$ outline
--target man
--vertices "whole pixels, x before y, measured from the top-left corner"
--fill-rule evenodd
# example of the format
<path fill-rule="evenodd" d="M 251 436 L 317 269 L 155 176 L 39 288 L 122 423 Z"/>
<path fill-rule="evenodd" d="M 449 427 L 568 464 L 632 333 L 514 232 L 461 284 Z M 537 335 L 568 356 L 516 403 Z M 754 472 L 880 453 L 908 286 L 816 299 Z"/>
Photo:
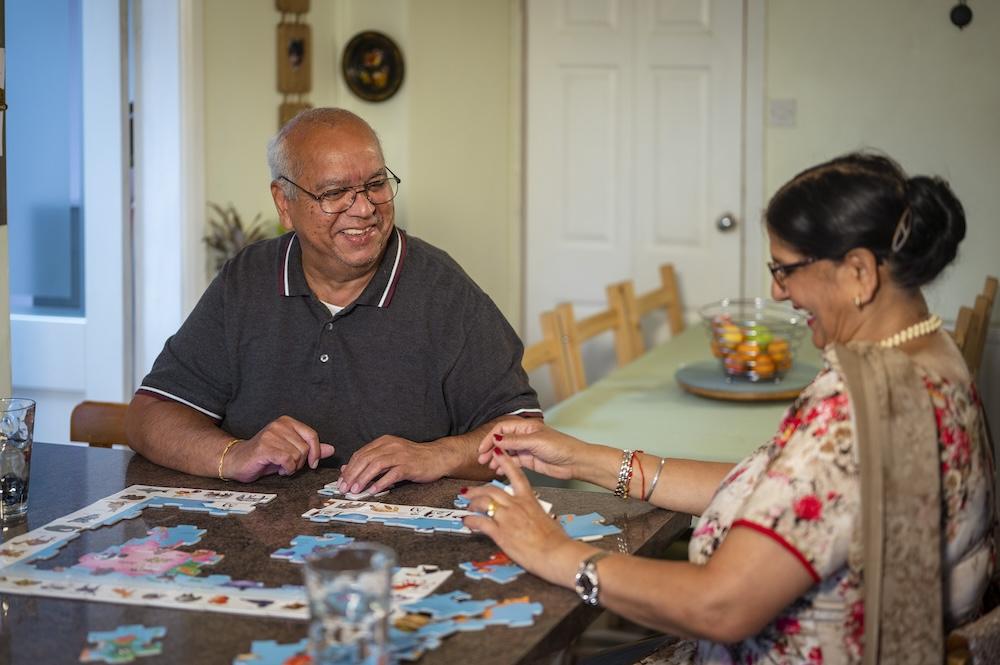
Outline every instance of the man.
<path fill-rule="evenodd" d="M 289 121 L 268 146 L 272 194 L 282 225 L 293 233 L 249 247 L 223 268 L 179 331 L 169 340 L 130 404 L 126 425 L 131 446 L 150 460 L 189 473 L 248 482 L 268 474 L 290 475 L 325 458 L 342 466 L 341 489 L 377 492 L 401 480 L 429 482 L 445 476 L 485 478 L 490 472 L 475 461 L 479 440 L 502 418 L 540 415 L 537 398 L 520 366 L 522 344 L 493 303 L 447 254 L 395 228 L 393 201 L 400 181 L 385 163 L 378 137 L 360 117 L 341 109 L 312 109 Z"/>

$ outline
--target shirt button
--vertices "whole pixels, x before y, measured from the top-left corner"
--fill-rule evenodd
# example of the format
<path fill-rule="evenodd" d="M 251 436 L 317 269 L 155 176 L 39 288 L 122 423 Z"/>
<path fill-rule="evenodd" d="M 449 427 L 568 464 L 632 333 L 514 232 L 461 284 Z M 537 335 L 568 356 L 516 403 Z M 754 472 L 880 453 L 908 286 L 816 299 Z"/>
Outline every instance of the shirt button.
<path fill-rule="evenodd" d="M 334 323 L 330 322 L 325 325 L 326 330 L 329 331 L 333 329 L 333 324 Z"/>
<path fill-rule="evenodd" d="M 319 357 L 320 363 L 324 363 L 328 362 L 329 358 L 329 354 L 324 353 Z"/>

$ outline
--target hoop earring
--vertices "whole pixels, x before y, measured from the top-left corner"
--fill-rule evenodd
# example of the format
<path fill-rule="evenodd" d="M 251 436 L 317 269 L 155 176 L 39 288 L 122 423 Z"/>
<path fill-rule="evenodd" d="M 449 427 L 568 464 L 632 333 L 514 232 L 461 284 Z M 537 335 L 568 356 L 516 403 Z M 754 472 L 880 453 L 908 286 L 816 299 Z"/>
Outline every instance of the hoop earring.
<path fill-rule="evenodd" d="M 858 310 L 861 310 L 863 308 L 863 304 L 860 296 L 856 295 L 853 300 L 853 304 L 857 307 Z"/>

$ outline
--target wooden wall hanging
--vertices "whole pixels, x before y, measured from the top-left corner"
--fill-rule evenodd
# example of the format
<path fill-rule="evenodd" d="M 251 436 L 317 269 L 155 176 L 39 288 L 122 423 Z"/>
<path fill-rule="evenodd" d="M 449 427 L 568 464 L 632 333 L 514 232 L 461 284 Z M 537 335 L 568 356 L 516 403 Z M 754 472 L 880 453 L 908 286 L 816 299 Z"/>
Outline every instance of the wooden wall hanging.
<path fill-rule="evenodd" d="M 276 0 L 276 7 L 282 14 L 277 30 L 277 90 L 284 96 L 279 107 L 279 128 L 298 113 L 313 106 L 303 96 L 311 91 L 313 47 L 311 27 L 303 21 L 303 16 L 309 9 L 309 0 Z M 292 14 L 293 21 L 286 20 L 286 14 Z"/>

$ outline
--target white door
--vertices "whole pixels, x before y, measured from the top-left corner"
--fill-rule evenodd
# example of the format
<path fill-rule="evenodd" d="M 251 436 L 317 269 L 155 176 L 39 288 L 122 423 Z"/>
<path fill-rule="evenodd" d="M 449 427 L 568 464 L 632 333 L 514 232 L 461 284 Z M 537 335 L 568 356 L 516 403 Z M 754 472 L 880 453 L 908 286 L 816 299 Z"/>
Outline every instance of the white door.
<path fill-rule="evenodd" d="M 529 0 L 527 4 L 526 241 L 526 342 L 539 339 L 538 314 L 564 300 L 574 303 L 578 317 L 606 307 L 605 285 L 631 277 L 642 292 L 656 285 L 660 263 L 674 263 L 689 319 L 699 304 L 740 293 L 742 276 L 744 113 L 743 94 L 745 6 L 731 0 Z M 590 352 L 587 362 L 613 364 L 613 354 Z M 728 214 L 737 220 L 734 226 L 721 230 L 717 220 Z"/>
<path fill-rule="evenodd" d="M 122 401 L 131 393 L 129 283 L 126 259 L 129 255 L 128 122 L 125 67 L 125 0 L 65 0 L 41 3 L 7 2 L 8 180 L 11 287 L 12 376 L 14 394 L 38 400 L 37 440 L 67 441 L 71 406 L 84 399 Z"/>

